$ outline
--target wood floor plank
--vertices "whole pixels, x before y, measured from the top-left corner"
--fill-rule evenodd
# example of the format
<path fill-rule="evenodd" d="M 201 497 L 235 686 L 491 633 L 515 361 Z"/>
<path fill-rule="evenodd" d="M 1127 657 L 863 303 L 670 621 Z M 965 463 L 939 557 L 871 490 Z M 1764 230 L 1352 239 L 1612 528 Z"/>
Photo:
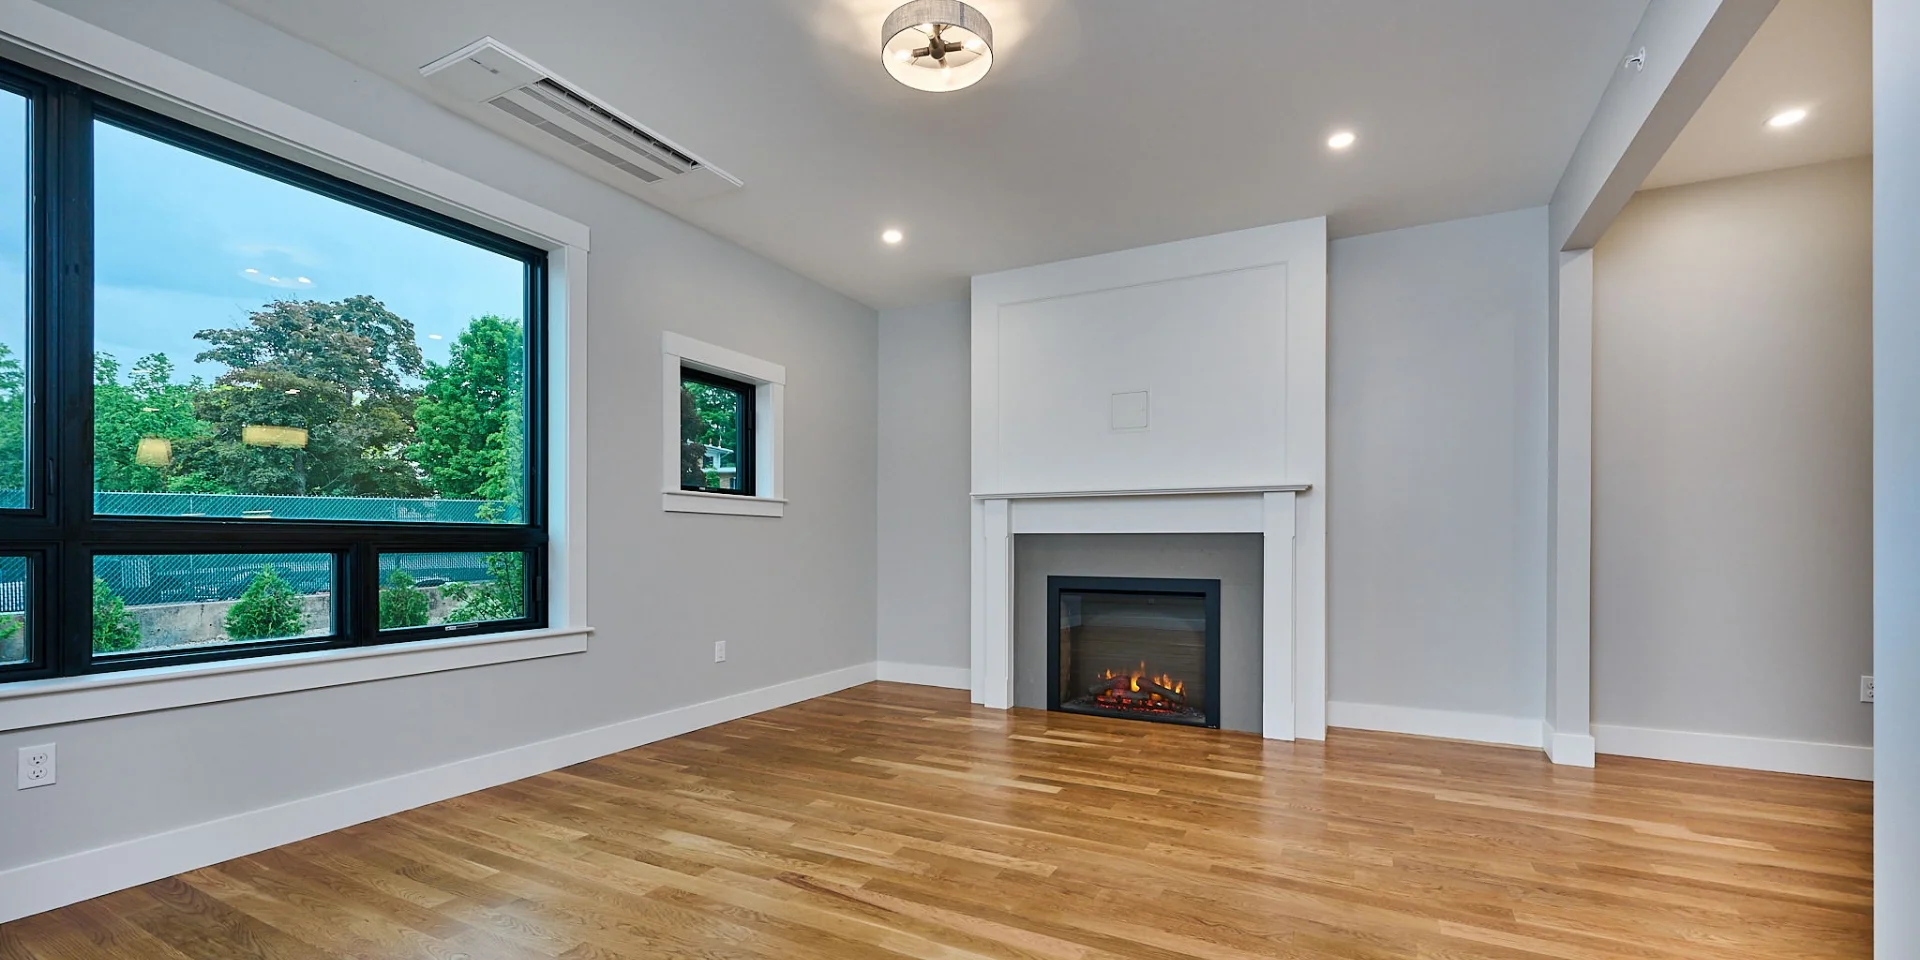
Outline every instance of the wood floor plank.
<path fill-rule="evenodd" d="M 878 682 L 397 815 L 1 926 L 0 960 L 345 960 L 604 960 L 653 957 L 754 960 L 1262 960 L 1862 960 L 1871 956 L 1871 785 L 1604 756 L 1592 771 L 1552 766 L 1536 751 L 1337 730 L 1326 743 L 1278 743 L 1243 734 L 1022 710 L 1001 713 L 970 705 L 962 692 Z"/>

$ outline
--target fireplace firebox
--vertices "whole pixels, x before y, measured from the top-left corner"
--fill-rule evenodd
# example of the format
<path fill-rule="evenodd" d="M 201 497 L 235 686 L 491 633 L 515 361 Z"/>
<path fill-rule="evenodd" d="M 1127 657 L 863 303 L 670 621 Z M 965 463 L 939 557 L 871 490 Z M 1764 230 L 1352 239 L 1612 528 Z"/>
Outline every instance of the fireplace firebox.
<path fill-rule="evenodd" d="M 1048 602 L 1052 620 L 1049 646 L 1049 710 L 1216 728 L 1220 725 L 1219 695 L 1220 648 L 1220 580 L 1196 579 L 1071 577 L 1048 577 Z"/>

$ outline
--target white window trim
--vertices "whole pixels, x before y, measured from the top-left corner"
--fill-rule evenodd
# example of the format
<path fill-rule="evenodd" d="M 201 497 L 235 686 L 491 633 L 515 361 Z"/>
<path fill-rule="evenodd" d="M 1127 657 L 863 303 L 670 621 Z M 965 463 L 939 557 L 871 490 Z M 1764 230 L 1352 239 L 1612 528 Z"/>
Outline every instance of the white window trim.
<path fill-rule="evenodd" d="M 232 700 L 582 652 L 592 631 L 587 628 L 559 628 L 268 656 L 0 684 L 0 731 L 12 730 Z"/>
<path fill-rule="evenodd" d="M 778 518 L 784 516 L 784 396 L 786 373 L 781 365 L 671 332 L 663 332 L 663 411 L 662 506 L 668 512 Z M 681 404 L 682 370 L 687 366 L 754 384 L 755 490 L 752 496 L 681 490 L 680 485 Z"/>
<path fill-rule="evenodd" d="M 327 173 L 548 251 L 549 628 L 382 646 L 329 650 L 0 684 L 0 731 L 582 652 L 589 639 L 586 581 L 586 480 L 583 444 L 587 389 L 584 350 L 571 349 L 578 322 L 569 305 L 584 302 L 589 231 L 585 225 L 31 0 L 0 0 L 0 55 Z"/>

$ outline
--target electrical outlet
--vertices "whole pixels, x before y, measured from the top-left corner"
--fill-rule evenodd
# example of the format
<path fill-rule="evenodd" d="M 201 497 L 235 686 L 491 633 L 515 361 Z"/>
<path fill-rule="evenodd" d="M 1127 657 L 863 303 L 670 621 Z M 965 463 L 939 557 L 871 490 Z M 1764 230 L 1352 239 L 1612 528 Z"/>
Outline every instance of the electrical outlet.
<path fill-rule="evenodd" d="M 727 661 L 727 645 L 725 640 L 714 641 L 713 651 L 714 662 L 718 663 Z"/>
<path fill-rule="evenodd" d="M 55 744 L 44 744 L 39 746 L 21 747 L 18 752 L 18 790 L 49 785 L 56 782 Z"/>
<path fill-rule="evenodd" d="M 1870 675 L 1862 675 L 1860 682 L 1860 701 L 1864 703 L 1873 703 L 1875 698 L 1874 678 Z"/>

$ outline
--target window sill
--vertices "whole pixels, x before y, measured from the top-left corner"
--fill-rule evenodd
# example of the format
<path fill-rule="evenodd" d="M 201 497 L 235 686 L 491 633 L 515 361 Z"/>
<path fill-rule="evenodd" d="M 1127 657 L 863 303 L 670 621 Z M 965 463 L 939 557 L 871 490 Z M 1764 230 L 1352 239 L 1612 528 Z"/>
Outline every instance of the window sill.
<path fill-rule="evenodd" d="M 0 684 L 0 732 L 450 670 L 585 652 L 591 627 L 565 627 L 360 648 L 313 651 L 276 656 Z"/>
<path fill-rule="evenodd" d="M 679 490 L 669 490 L 662 493 L 663 511 L 674 512 L 778 518 L 783 516 L 787 500 L 780 498 Z"/>

